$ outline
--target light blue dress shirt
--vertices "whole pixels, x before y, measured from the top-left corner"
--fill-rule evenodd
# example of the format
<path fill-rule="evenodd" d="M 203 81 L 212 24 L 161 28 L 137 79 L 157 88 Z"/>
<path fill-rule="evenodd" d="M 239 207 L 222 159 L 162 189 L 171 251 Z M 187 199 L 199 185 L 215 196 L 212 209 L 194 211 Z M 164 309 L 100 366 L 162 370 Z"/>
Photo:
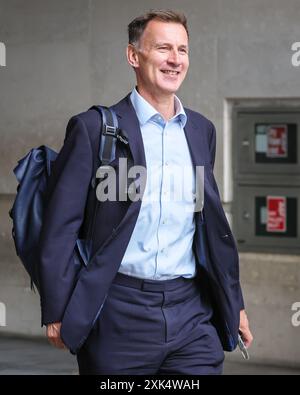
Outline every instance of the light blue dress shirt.
<path fill-rule="evenodd" d="M 195 258 L 192 248 L 193 238 L 195 229 L 194 216 L 195 175 L 184 131 L 187 118 L 180 100 L 175 96 L 175 116 L 166 122 L 160 114 L 134 89 L 130 98 L 137 115 L 140 125 L 146 158 L 147 170 L 147 181 L 137 222 L 119 269 L 121 273 L 144 279 L 163 280 L 171 279 L 181 276 L 189 278 L 196 276 Z"/>

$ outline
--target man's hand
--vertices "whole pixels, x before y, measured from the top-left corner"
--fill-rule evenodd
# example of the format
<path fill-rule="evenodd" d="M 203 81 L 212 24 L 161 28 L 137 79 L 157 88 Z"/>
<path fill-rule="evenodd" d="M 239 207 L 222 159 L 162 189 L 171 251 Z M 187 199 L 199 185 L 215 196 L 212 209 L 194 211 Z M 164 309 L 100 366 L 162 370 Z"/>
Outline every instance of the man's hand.
<path fill-rule="evenodd" d="M 239 330 L 241 334 L 242 340 L 244 341 L 246 348 L 249 348 L 253 340 L 253 337 L 249 327 L 249 324 L 247 316 L 245 310 L 241 310 L 240 313 L 240 321 Z"/>
<path fill-rule="evenodd" d="M 52 323 L 47 325 L 47 332 L 46 332 L 48 340 L 54 346 L 61 349 L 66 349 L 66 347 L 63 342 L 60 336 L 60 333 L 61 323 L 59 322 L 55 323 Z"/>

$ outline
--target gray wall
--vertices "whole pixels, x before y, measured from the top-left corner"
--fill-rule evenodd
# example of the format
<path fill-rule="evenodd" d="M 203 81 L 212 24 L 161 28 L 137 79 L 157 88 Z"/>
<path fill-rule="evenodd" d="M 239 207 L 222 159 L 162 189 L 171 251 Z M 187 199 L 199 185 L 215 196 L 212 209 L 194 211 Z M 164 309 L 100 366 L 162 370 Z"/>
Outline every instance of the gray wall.
<path fill-rule="evenodd" d="M 7 327 L 0 327 L 0 332 L 33 335 L 41 335 L 38 297 L 29 290 L 29 282 L 15 254 L 10 235 L 11 225 L 7 216 L 16 188 L 12 170 L 16 163 L 31 147 L 46 144 L 57 150 L 61 146 L 67 121 L 73 114 L 85 110 L 94 103 L 111 104 L 125 95 L 134 85 L 134 76 L 125 59 L 126 27 L 132 18 L 150 8 L 161 7 L 183 10 L 188 17 L 191 36 L 191 59 L 190 72 L 179 94 L 185 105 L 201 112 L 216 124 L 218 141 L 216 174 L 222 194 L 227 185 L 223 185 L 223 157 L 224 103 L 231 98 L 300 98 L 300 69 L 291 66 L 291 44 L 300 40 L 300 0 L 189 0 L 181 1 L 113 0 L 109 1 L 65 0 L 40 1 L 36 0 L 0 0 L 0 40 L 6 44 L 6 67 L 0 67 L 0 299 L 7 306 Z M 262 254 L 241 254 L 241 274 L 247 307 L 256 339 L 252 352 L 254 360 L 300 365 L 300 329 L 291 326 L 291 304 L 299 299 L 300 257 Z"/>

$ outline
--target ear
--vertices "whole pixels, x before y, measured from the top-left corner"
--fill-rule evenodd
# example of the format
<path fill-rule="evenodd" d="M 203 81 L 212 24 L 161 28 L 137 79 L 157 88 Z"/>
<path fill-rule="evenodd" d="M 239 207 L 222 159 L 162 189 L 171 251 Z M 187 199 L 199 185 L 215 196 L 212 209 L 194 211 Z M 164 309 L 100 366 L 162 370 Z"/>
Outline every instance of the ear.
<path fill-rule="evenodd" d="M 126 54 L 128 62 L 133 68 L 137 68 L 139 65 L 139 61 L 137 51 L 135 47 L 131 44 L 128 44 L 126 51 Z"/>

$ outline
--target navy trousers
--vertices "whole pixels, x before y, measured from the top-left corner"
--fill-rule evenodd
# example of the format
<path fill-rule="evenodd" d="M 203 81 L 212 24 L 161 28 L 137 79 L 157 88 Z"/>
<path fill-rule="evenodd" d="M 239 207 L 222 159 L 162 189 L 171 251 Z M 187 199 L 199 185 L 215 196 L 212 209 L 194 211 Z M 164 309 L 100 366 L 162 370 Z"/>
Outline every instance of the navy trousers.
<path fill-rule="evenodd" d="M 210 322 L 212 314 L 212 308 L 207 296 L 196 278 L 188 279 L 181 277 L 171 280 L 160 281 L 139 279 L 118 273 L 113 282 L 102 310 L 89 336 L 77 355 L 80 374 L 125 375 L 134 375 L 185 374 L 189 375 L 218 374 L 222 373 L 224 354 L 219 338 L 214 327 Z"/>

